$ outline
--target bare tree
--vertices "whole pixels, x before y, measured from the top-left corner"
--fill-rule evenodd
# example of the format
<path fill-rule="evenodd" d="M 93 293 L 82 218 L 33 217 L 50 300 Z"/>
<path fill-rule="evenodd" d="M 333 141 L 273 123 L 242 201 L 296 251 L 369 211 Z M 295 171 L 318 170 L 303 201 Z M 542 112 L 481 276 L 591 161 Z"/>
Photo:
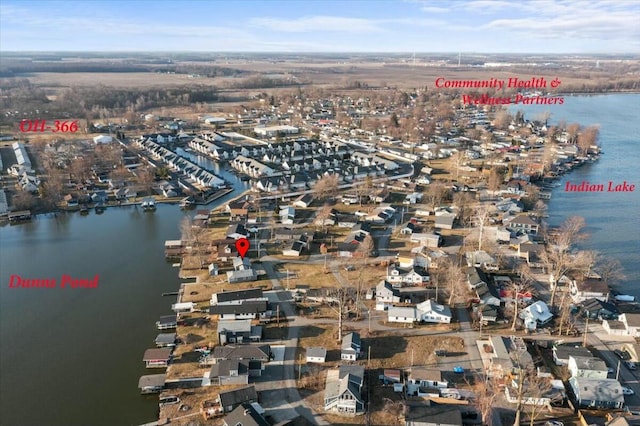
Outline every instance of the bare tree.
<path fill-rule="evenodd" d="M 517 320 L 518 316 L 519 300 L 518 301 L 519 295 L 529 290 L 531 290 L 531 286 L 534 280 L 531 271 L 530 267 L 525 263 L 521 263 L 518 268 L 518 280 L 511 283 L 510 289 L 513 294 L 514 300 L 514 316 L 511 328 L 512 331 L 516 331 Z"/>
<path fill-rule="evenodd" d="M 498 168 L 494 166 L 492 167 L 488 178 L 487 185 L 489 190 L 495 195 L 496 191 L 498 191 L 504 181 L 504 175 L 503 171 Z"/>
<path fill-rule="evenodd" d="M 546 244 L 545 249 L 541 254 L 541 259 L 548 271 L 549 271 L 552 288 L 550 305 L 554 306 L 555 295 L 560 278 L 572 270 L 585 270 L 592 264 L 593 259 L 580 253 L 574 254 L 571 251 L 575 244 L 588 238 L 587 234 L 583 232 L 585 226 L 585 222 L 584 218 L 577 216 L 572 216 L 565 221 L 554 235 L 550 236 L 550 241 Z"/>
<path fill-rule="evenodd" d="M 574 144 L 577 142 L 577 139 L 580 128 L 580 125 L 577 123 L 571 123 L 566 127 L 568 142 Z"/>
<path fill-rule="evenodd" d="M 338 189 L 339 177 L 337 174 L 326 174 L 314 184 L 313 189 L 316 195 L 320 199 L 326 199 L 336 195 Z"/>
<path fill-rule="evenodd" d="M 375 245 L 373 239 L 371 235 L 367 235 L 359 245 L 357 251 L 360 253 L 362 253 L 365 259 L 369 257 L 372 253 L 375 247 Z"/>
<path fill-rule="evenodd" d="M 453 196 L 453 205 L 459 208 L 458 214 L 460 221 L 466 225 L 470 220 L 472 216 L 473 210 L 471 206 L 474 200 L 473 199 L 469 192 L 456 192 Z"/>
<path fill-rule="evenodd" d="M 619 260 L 596 254 L 594 269 L 599 276 L 601 280 L 610 286 L 616 284 L 620 281 L 624 281 L 626 277 L 624 270 Z"/>
<path fill-rule="evenodd" d="M 485 374 L 479 377 L 474 390 L 475 398 L 475 405 L 481 415 L 483 425 L 491 425 L 492 423 L 493 412 L 496 399 L 498 396 L 496 389 L 497 385 L 493 381 L 493 379 Z"/>
<path fill-rule="evenodd" d="M 424 193 L 424 201 L 432 208 L 434 208 L 442 203 L 442 201 L 446 198 L 448 194 L 448 190 L 442 182 L 434 182 L 428 186 Z"/>
<path fill-rule="evenodd" d="M 577 142 L 578 147 L 583 155 L 586 155 L 592 146 L 596 145 L 599 134 L 599 126 L 590 126 L 582 130 L 582 132 L 578 135 Z"/>
<path fill-rule="evenodd" d="M 28 191 L 18 191 L 12 198 L 12 206 L 14 210 L 30 210 L 35 206 L 37 202 L 37 198 L 32 194 Z"/>

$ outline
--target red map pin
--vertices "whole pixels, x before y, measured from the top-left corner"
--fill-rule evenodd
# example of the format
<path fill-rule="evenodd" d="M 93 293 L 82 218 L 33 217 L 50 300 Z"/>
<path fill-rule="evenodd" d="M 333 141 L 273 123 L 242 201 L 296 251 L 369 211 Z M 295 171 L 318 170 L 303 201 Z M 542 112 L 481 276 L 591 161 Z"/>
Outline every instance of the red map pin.
<path fill-rule="evenodd" d="M 244 259 L 245 256 L 248 251 L 250 246 L 250 241 L 246 238 L 241 238 L 237 240 L 236 241 L 235 246 L 241 258 Z"/>

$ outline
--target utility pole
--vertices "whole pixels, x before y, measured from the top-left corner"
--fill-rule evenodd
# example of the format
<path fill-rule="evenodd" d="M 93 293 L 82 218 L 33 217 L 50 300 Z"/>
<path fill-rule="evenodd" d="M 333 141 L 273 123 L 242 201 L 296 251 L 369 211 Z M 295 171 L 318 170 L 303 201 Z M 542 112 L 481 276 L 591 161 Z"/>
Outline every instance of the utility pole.
<path fill-rule="evenodd" d="M 616 375 L 616 380 L 619 381 L 619 377 L 621 362 L 621 360 L 618 360 Z"/>
<path fill-rule="evenodd" d="M 368 329 L 370 335 L 371 333 L 371 311 L 372 310 L 368 309 Z"/>
<path fill-rule="evenodd" d="M 588 328 L 589 320 L 589 315 L 587 315 L 586 318 L 584 334 L 583 341 L 583 347 L 586 347 L 587 345 Z"/>

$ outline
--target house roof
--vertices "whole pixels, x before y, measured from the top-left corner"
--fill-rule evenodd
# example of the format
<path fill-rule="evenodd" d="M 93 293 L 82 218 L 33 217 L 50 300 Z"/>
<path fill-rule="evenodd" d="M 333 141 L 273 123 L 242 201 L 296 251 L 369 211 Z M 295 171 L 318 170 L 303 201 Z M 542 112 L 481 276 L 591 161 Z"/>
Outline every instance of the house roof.
<path fill-rule="evenodd" d="M 401 317 L 417 319 L 416 307 L 389 307 L 388 312 L 388 317 Z"/>
<path fill-rule="evenodd" d="M 448 306 L 439 304 L 434 301 L 429 299 L 421 303 L 416 306 L 419 311 L 426 313 L 431 312 L 436 313 L 443 316 L 452 317 L 452 313 L 450 308 Z"/>
<path fill-rule="evenodd" d="M 417 381 L 423 380 L 443 382 L 448 381 L 443 378 L 442 372 L 440 369 L 423 367 L 412 367 L 409 376 L 410 379 Z"/>
<path fill-rule="evenodd" d="M 176 337 L 176 333 L 162 333 L 158 334 L 155 340 L 156 345 L 157 344 L 170 344 L 175 343 Z"/>
<path fill-rule="evenodd" d="M 235 408 L 235 409 L 224 418 L 224 424 L 227 426 L 270 426 L 270 423 L 256 410 L 252 404 L 244 403 Z"/>
<path fill-rule="evenodd" d="M 609 288 L 606 282 L 597 279 L 591 278 L 580 280 L 576 280 L 575 285 L 578 291 L 586 292 L 595 293 L 607 294 L 609 292 Z"/>
<path fill-rule="evenodd" d="M 357 348 L 361 347 L 361 341 L 359 333 L 353 332 L 351 332 L 344 336 L 342 340 L 342 349 L 354 348 L 358 347 Z"/>
<path fill-rule="evenodd" d="M 210 372 L 210 378 L 229 376 L 231 371 L 237 371 L 238 375 L 248 375 L 248 366 L 249 362 L 246 360 L 230 359 L 226 359 L 218 362 L 212 365 Z"/>
<path fill-rule="evenodd" d="M 570 355 L 570 362 L 572 358 L 577 368 L 581 370 L 604 371 L 608 371 L 608 367 L 604 361 L 598 358 L 594 357 L 588 357 L 576 356 Z"/>
<path fill-rule="evenodd" d="M 529 216 L 525 214 L 522 215 L 519 215 L 515 217 L 509 221 L 509 224 L 518 224 L 536 226 L 539 224 Z"/>
<path fill-rule="evenodd" d="M 323 347 L 311 347 L 306 349 L 306 357 L 312 357 L 317 358 L 315 357 L 325 358 L 327 353 L 327 349 Z"/>
<path fill-rule="evenodd" d="M 252 289 L 245 289 L 233 291 L 227 291 L 216 294 L 216 299 L 219 304 L 221 303 L 238 300 L 250 299 L 261 298 L 263 295 L 261 288 L 254 288 Z"/>
<path fill-rule="evenodd" d="M 242 303 L 236 304 L 220 304 L 213 306 L 209 307 L 209 313 L 213 315 L 234 314 L 256 314 L 268 311 L 267 310 L 267 301 L 243 301 Z"/>
<path fill-rule="evenodd" d="M 409 405 L 407 413 L 405 415 L 405 426 L 418 426 L 440 424 L 450 426 L 459 426 L 463 425 L 461 412 L 459 408 L 451 405 L 438 405 L 433 403 L 428 406 L 424 405 Z"/>
<path fill-rule="evenodd" d="M 248 402 L 257 401 L 257 393 L 254 386 L 245 387 L 219 393 L 220 404 L 224 407 L 232 406 L 240 404 L 244 402 Z"/>
<path fill-rule="evenodd" d="M 325 385 L 325 399 L 339 396 L 348 391 L 357 399 L 361 400 L 360 390 L 364 377 L 364 366 L 356 365 L 342 365 L 337 369 L 329 370 L 327 373 Z"/>
<path fill-rule="evenodd" d="M 138 388 L 155 387 L 163 387 L 165 383 L 166 378 L 166 374 L 161 374 L 145 375 L 140 377 L 138 385 Z"/>
<path fill-rule="evenodd" d="M 258 346 L 254 345 L 244 345 L 236 346 L 229 345 L 225 346 L 215 346 L 212 353 L 212 357 L 216 359 L 268 359 L 271 353 L 269 345 L 262 345 Z"/>
<path fill-rule="evenodd" d="M 556 359 L 566 359 L 568 360 L 571 355 L 575 356 L 592 357 L 593 355 L 588 349 L 581 346 L 563 345 L 559 345 L 552 348 Z"/>
<path fill-rule="evenodd" d="M 621 384 L 616 379 L 591 379 L 580 377 L 570 377 L 569 382 L 579 400 L 584 401 L 596 401 L 615 402 L 620 404 L 624 404 L 624 396 L 622 392 Z"/>
<path fill-rule="evenodd" d="M 160 360 L 168 360 L 171 356 L 173 349 L 169 348 L 154 348 L 146 350 L 143 356 L 143 361 Z"/>
<path fill-rule="evenodd" d="M 521 317 L 528 316 L 538 322 L 543 323 L 547 321 L 553 317 L 547 305 L 542 301 L 538 301 L 526 307 L 522 312 Z"/>
<path fill-rule="evenodd" d="M 237 333 L 249 333 L 251 329 L 251 319 L 244 319 L 242 320 L 222 320 L 218 321 L 218 328 L 217 326 L 218 333 L 226 332 Z"/>

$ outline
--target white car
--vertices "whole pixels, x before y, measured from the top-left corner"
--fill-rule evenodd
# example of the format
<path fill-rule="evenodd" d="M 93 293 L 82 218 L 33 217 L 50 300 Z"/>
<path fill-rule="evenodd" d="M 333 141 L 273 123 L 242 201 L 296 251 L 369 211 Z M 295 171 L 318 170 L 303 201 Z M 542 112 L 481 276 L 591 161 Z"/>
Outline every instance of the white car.
<path fill-rule="evenodd" d="M 555 421 L 549 421 L 545 422 L 544 426 L 564 426 L 564 423 L 559 421 Z"/>
<path fill-rule="evenodd" d="M 626 395 L 634 395 L 635 393 L 632 389 L 623 386 L 622 389 L 623 394 Z"/>

